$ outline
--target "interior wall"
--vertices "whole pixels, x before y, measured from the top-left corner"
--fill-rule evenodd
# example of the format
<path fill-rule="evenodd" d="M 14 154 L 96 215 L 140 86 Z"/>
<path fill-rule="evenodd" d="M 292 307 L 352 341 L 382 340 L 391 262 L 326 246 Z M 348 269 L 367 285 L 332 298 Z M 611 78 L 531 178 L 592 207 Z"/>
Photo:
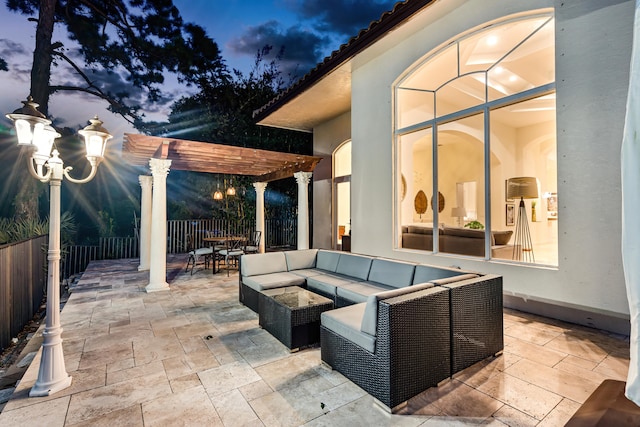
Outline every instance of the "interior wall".
<path fill-rule="evenodd" d="M 407 27 L 394 31 L 386 41 L 354 58 L 352 72 L 353 169 L 352 174 L 352 251 L 360 253 L 444 265 L 454 265 L 504 276 L 504 294 L 516 298 L 539 301 L 624 319 L 629 318 L 620 253 L 620 177 L 619 156 L 622 136 L 632 37 L 634 1 L 571 0 L 515 2 L 507 0 L 470 0 L 465 2 L 437 3 L 414 18 Z M 393 207 L 397 197 L 393 187 L 394 170 L 392 89 L 396 80 L 425 54 L 464 31 L 510 14 L 551 6 L 555 8 L 556 44 L 558 210 L 559 268 L 535 268 L 497 261 L 486 261 L 394 249 L 394 230 Z M 607 329 L 607 325 L 597 324 L 595 315 L 574 320 Z M 434 11 L 435 20 L 428 13 Z"/>
<path fill-rule="evenodd" d="M 322 162 L 329 162 L 323 166 L 329 171 L 318 177 L 314 172 L 313 183 L 313 229 L 312 248 L 334 249 L 332 239 L 332 166 L 332 154 L 340 145 L 351 138 L 351 113 L 346 113 L 315 128 L 314 129 L 314 155 L 323 157 Z"/>

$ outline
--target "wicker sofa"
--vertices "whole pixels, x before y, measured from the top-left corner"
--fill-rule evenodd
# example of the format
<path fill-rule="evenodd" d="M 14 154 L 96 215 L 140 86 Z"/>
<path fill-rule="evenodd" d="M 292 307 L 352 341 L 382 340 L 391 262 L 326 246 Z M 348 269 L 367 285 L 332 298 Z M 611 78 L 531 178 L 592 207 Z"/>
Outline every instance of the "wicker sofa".
<path fill-rule="evenodd" d="M 321 356 L 323 361 L 363 388 L 388 410 L 393 411 L 405 401 L 480 360 L 499 353 L 503 348 L 502 277 L 460 270 L 334 251 L 312 249 L 242 256 L 240 264 L 239 300 L 254 311 L 258 311 L 258 294 L 263 290 L 286 286 L 301 286 L 334 300 L 336 308 L 321 314 Z"/>

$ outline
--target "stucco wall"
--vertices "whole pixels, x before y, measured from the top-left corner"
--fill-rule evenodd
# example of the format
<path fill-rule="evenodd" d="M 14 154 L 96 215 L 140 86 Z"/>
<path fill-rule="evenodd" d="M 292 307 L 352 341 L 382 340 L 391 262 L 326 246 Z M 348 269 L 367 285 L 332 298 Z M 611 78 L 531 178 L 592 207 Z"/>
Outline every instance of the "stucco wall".
<path fill-rule="evenodd" d="M 443 265 L 451 265 L 504 275 L 505 294 L 548 303 L 624 319 L 628 312 L 620 254 L 620 154 L 631 48 L 633 17 L 633 1 L 572 0 L 515 2 L 508 0 L 471 0 L 464 2 L 438 2 L 409 23 L 354 59 L 352 81 L 352 247 L 354 252 Z M 395 195 L 392 188 L 394 171 L 392 86 L 398 78 L 429 51 L 463 32 L 489 21 L 514 13 L 549 7 L 555 7 L 556 24 L 557 144 L 558 148 L 559 242 L 559 265 L 557 269 L 525 267 L 512 264 L 451 257 L 394 249 L 393 236 Z M 343 120 L 316 130 L 316 142 L 324 150 L 333 135 L 340 135 L 334 125 L 346 126 Z M 579 322 L 607 328 L 587 312 Z M 432 22 L 431 15 L 439 18 Z"/>

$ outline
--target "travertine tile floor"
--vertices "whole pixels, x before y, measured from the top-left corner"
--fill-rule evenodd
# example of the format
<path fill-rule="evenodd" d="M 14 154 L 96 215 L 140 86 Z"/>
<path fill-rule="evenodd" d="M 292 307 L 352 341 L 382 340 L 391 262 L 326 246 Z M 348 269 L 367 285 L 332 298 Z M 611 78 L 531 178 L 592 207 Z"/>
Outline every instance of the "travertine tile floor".
<path fill-rule="evenodd" d="M 28 398 L 28 393 L 37 376 L 38 354 L 0 415 L 0 426 L 240 426 L 357 426 L 390 425 L 424 426 L 461 425 L 562 426 L 605 378 L 625 380 L 629 361 L 627 337 L 619 337 L 541 317 L 505 310 L 505 349 L 503 355 L 480 363 L 412 399 L 399 415 L 385 414 L 365 392 L 338 373 L 321 365 L 319 347 L 292 353 L 258 326 L 257 315 L 237 302 L 237 273 L 228 278 L 224 272 L 212 276 L 210 269 L 196 272 L 193 276 L 170 269 L 183 266 L 185 260 L 178 258 L 169 266 L 171 291 L 145 294 L 146 274 L 137 271 L 137 260 L 93 262 L 75 287 L 62 313 L 65 362 L 73 381 L 71 387 L 47 398 Z"/>

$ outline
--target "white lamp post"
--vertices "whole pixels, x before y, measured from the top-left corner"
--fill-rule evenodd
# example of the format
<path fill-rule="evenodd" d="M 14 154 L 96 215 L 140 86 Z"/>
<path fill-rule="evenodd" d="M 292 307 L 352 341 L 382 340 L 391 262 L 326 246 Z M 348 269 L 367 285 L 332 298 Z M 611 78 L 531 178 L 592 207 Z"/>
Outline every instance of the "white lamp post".
<path fill-rule="evenodd" d="M 28 170 L 37 180 L 50 183 L 50 204 L 46 322 L 43 334 L 42 355 L 37 380 L 30 392 L 31 397 L 50 395 L 70 386 L 72 379 L 66 371 L 64 360 L 61 335 L 59 302 L 60 296 L 59 272 L 60 268 L 60 193 L 61 183 L 64 177 L 74 183 L 84 183 L 89 181 L 95 176 L 98 165 L 102 161 L 107 140 L 113 137 L 101 126 L 102 122 L 96 117 L 90 120 L 91 124 L 79 132 L 85 139 L 87 159 L 91 165 L 91 171 L 88 177 L 81 179 L 72 178 L 69 174 L 71 167 L 65 168 L 57 150 L 51 151 L 54 140 L 60 136 L 51 125 L 51 121 L 37 110 L 38 105 L 29 97 L 27 101 L 23 101 L 23 107 L 6 116 L 14 122 L 20 147 L 27 147 L 31 152 L 28 162 Z"/>

